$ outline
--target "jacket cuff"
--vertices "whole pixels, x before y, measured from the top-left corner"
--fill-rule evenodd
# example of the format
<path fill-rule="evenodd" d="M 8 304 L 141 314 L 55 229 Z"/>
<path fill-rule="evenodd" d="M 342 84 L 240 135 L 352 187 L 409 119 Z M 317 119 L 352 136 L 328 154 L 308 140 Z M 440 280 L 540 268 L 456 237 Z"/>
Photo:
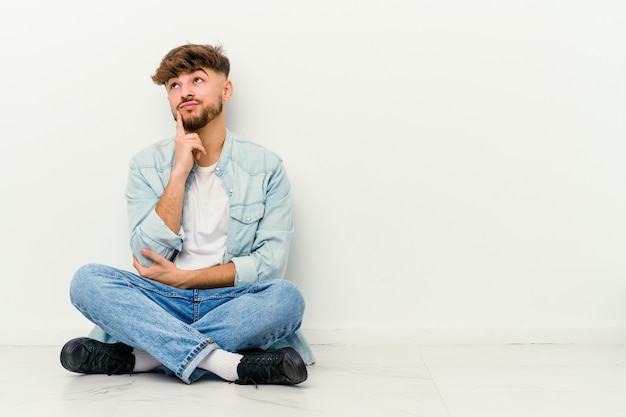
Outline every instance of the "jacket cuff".
<path fill-rule="evenodd" d="M 253 284 L 258 281 L 258 277 L 257 268 L 254 259 L 249 256 L 244 257 L 235 257 L 230 260 L 235 264 L 236 272 L 235 282 L 235 286 L 240 286 L 249 285 Z"/>
<path fill-rule="evenodd" d="M 172 257 L 174 253 L 182 248 L 183 232 L 181 227 L 180 234 L 175 234 L 168 228 L 160 217 L 153 210 L 144 220 L 136 231 L 136 239 L 133 239 L 134 247 L 131 248 L 134 254 L 144 266 L 151 265 L 152 262 L 145 258 L 140 253 L 140 249 L 145 247 L 168 259 Z"/>

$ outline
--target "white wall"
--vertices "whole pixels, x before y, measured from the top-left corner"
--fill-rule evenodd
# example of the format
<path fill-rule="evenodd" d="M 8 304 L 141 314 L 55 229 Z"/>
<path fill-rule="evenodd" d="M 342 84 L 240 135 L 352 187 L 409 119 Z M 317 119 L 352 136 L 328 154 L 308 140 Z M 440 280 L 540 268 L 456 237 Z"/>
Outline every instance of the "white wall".
<path fill-rule="evenodd" d="M 309 303 L 305 325 L 313 342 L 408 340 L 422 342 L 626 341 L 626 168 L 625 164 L 626 64 L 626 3 L 619 0 L 402 1 L 344 0 L 135 1 L 7 0 L 0 2 L 1 153 L 1 247 L 0 344 L 62 343 L 66 338 L 87 332 L 91 325 L 70 306 L 67 289 L 74 270 L 83 263 L 98 262 L 131 269 L 127 238 L 124 192 L 128 160 L 137 150 L 174 132 L 164 91 L 149 79 L 165 52 L 183 43 L 223 43 L 231 60 L 235 97 L 228 107 L 229 128 L 283 155 L 292 181 L 296 230 L 288 276 L 302 288 Z"/>

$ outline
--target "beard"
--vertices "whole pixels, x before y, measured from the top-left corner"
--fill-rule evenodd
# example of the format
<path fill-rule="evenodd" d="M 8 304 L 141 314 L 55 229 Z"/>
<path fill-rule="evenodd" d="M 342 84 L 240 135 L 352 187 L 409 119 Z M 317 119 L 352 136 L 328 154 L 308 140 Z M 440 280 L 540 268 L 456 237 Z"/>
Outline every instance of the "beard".
<path fill-rule="evenodd" d="M 217 101 L 217 104 L 213 106 L 209 105 L 205 106 L 202 106 L 201 113 L 196 116 L 190 116 L 187 118 L 183 118 L 183 126 L 186 132 L 196 132 L 204 127 L 209 123 L 215 119 L 222 113 L 223 109 L 223 103 L 220 96 Z M 181 115 L 182 118 L 182 112 Z"/>

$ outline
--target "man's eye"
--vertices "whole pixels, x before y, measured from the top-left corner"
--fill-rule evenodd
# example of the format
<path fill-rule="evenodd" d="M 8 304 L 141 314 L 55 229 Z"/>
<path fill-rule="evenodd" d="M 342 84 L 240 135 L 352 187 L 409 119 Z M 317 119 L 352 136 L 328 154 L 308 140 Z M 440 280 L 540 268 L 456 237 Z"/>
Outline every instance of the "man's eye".
<path fill-rule="evenodd" d="M 178 84 L 176 83 L 171 83 L 169 89 L 171 90 L 177 88 L 178 88 Z"/>
<path fill-rule="evenodd" d="M 194 81 L 196 83 L 203 82 L 203 79 L 198 77 L 199 78 L 195 78 Z"/>

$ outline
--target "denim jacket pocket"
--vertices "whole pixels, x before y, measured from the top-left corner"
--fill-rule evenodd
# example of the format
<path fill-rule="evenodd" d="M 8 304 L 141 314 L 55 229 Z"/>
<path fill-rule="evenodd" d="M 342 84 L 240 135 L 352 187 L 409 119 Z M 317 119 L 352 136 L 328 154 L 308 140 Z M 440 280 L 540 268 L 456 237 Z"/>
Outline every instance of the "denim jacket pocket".
<path fill-rule="evenodd" d="M 257 203 L 253 204 L 230 207 L 230 218 L 228 236 L 228 251 L 235 256 L 244 256 L 251 253 L 257 230 L 259 221 L 263 218 L 265 207 L 263 203 Z"/>

